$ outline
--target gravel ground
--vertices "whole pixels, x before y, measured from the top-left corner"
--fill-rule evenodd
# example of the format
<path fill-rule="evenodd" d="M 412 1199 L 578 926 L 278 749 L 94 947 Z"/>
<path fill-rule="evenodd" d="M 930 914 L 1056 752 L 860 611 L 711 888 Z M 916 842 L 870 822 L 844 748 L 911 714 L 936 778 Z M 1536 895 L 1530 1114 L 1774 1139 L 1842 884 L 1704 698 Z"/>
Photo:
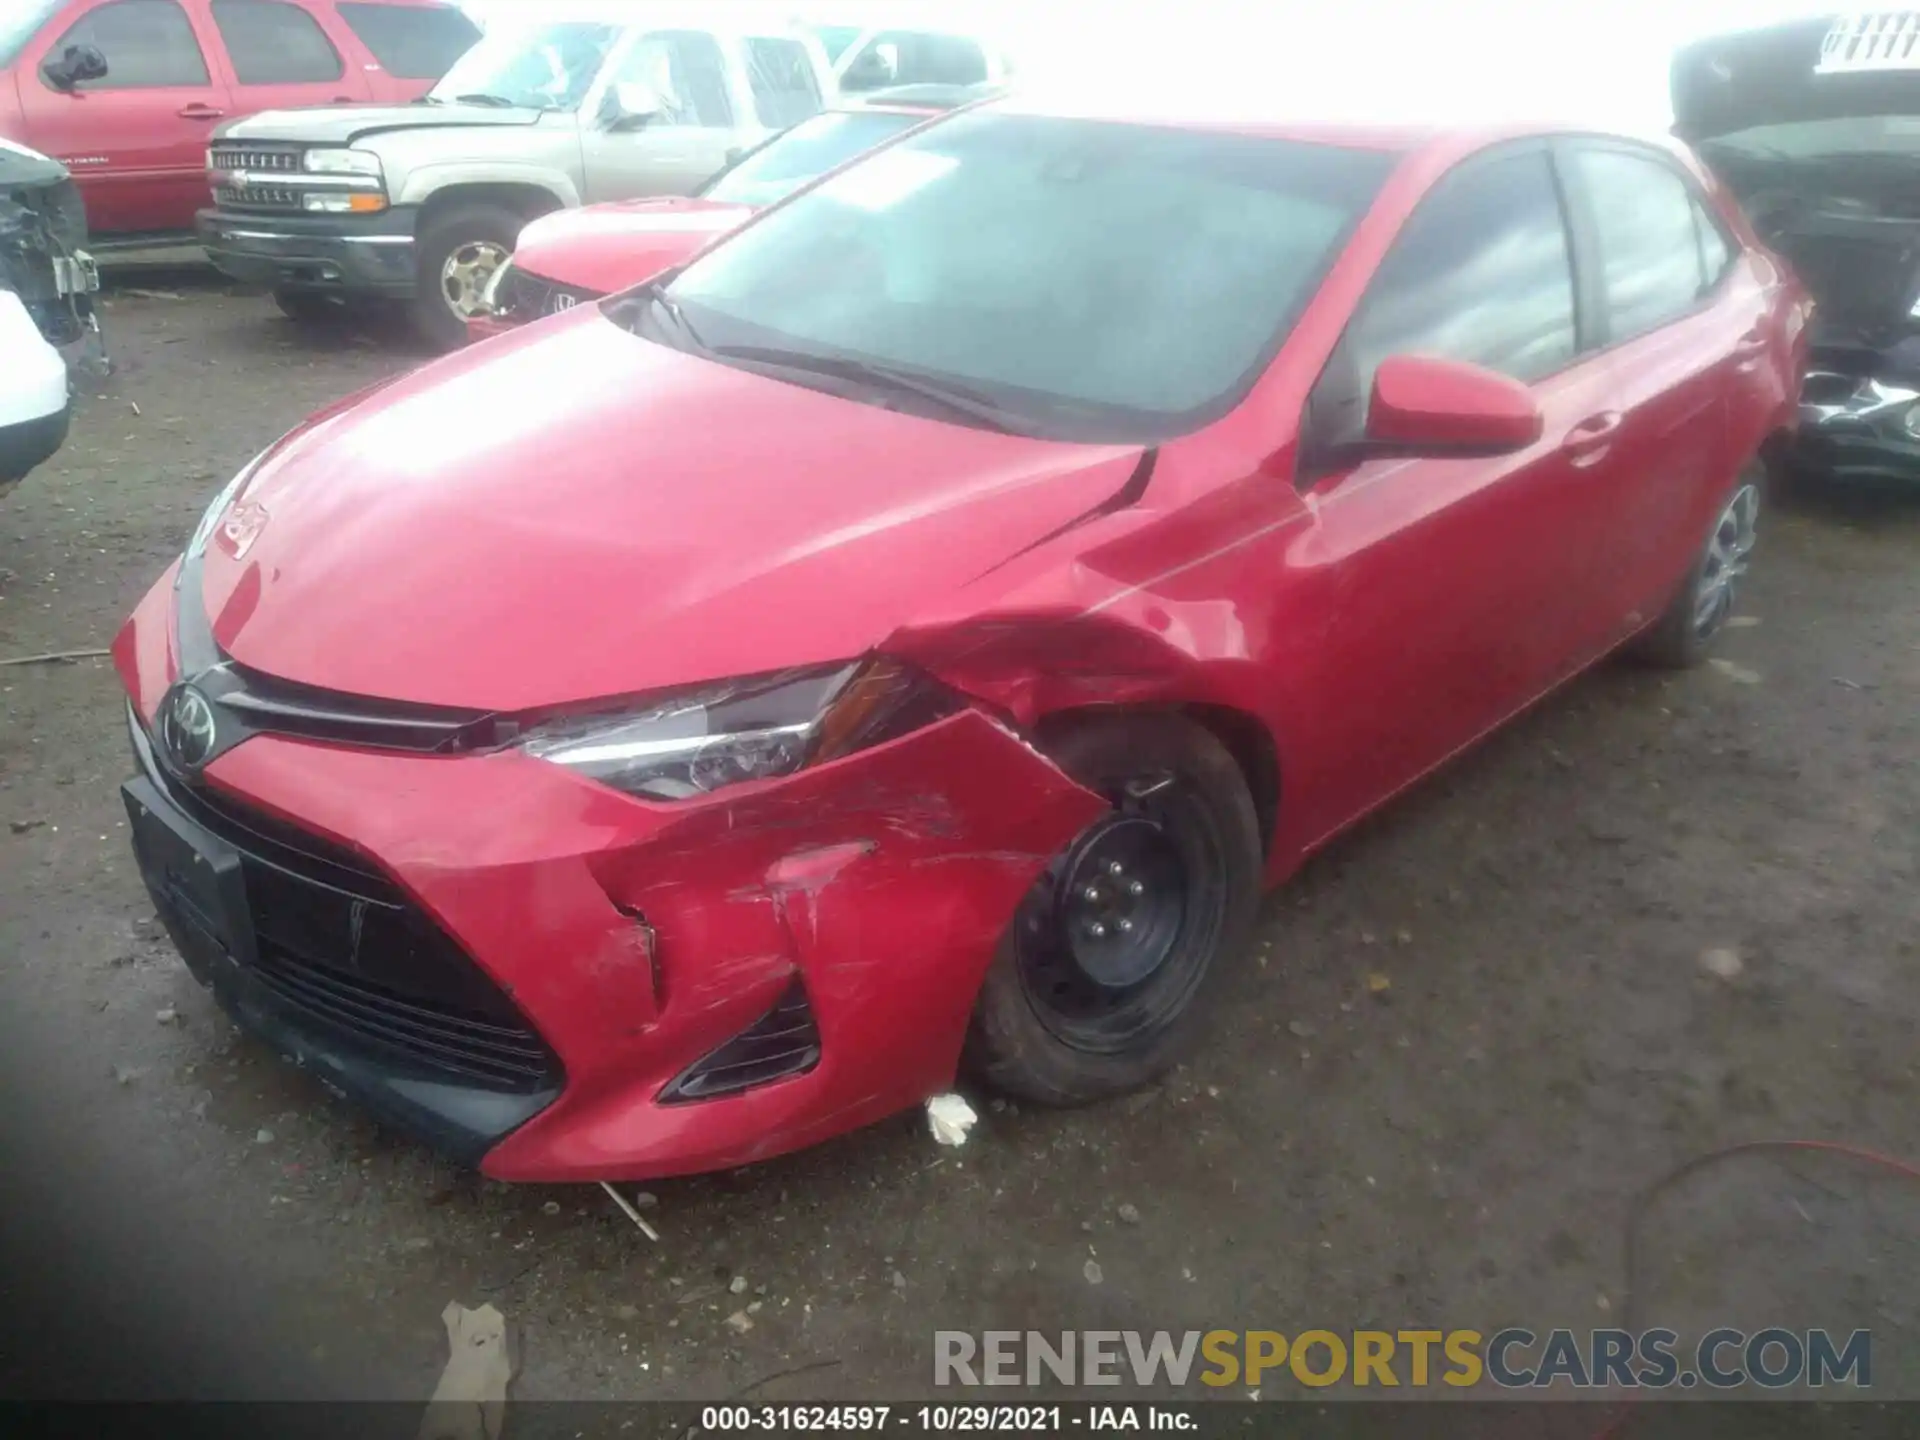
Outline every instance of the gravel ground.
<path fill-rule="evenodd" d="M 655 1247 L 591 1188 L 505 1188 L 453 1170 L 374 1126 L 232 1030 L 168 950 L 132 868 L 116 785 L 128 767 L 116 685 L 106 662 L 0 667 L 0 1068 L 6 1073 L 0 1207 L 11 1256 L 6 1391 L 424 1397 L 445 1358 L 442 1306 L 491 1300 L 517 1328 L 520 1397 L 905 1396 L 928 1392 L 934 1328 L 1301 1328 L 1825 1324 L 1873 1329 L 1877 1387 L 1919 1397 L 1920 1188 L 1840 1157 L 1741 1157 L 1682 1178 L 1649 1203 L 1633 1296 L 1623 1271 L 1623 1230 L 1636 1196 L 1689 1157 L 1752 1138 L 1808 1136 L 1920 1158 L 1915 1080 L 1920 838 L 1920 506 L 1783 499 L 1769 515 L 1753 585 L 1718 666 L 1672 678 L 1613 666 L 1584 679 L 1323 856 L 1267 907 L 1257 955 L 1234 975 L 1215 1044 L 1150 1094 L 1075 1114 L 991 1106 L 963 1152 L 938 1151 L 912 1115 L 807 1154 L 735 1173 L 654 1185 Z M 66 451 L 0 506 L 0 658 L 104 645 L 228 474 L 307 411 L 421 358 L 390 334 L 301 335 L 269 305 L 186 270 L 120 277 L 106 311 L 118 373 L 92 388 Z"/>

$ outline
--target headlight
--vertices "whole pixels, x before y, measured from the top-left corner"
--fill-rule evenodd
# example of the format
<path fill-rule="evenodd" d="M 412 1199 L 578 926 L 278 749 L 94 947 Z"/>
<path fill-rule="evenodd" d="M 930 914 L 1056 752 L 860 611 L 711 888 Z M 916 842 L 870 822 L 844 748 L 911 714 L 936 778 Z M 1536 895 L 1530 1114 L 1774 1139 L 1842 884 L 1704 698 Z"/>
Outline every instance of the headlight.
<path fill-rule="evenodd" d="M 926 677 L 886 660 L 728 682 L 676 695 L 624 713 L 569 717 L 536 725 L 514 743 L 527 754 L 563 766 L 629 794 L 660 801 L 688 800 L 740 783 L 783 776 L 903 734 L 959 708 L 959 701 Z"/>
<path fill-rule="evenodd" d="M 266 455 L 264 451 L 246 464 L 218 493 L 203 514 L 186 547 L 184 558 L 190 562 L 201 557 L 225 513 Z"/>
<path fill-rule="evenodd" d="M 366 176 L 378 179 L 383 177 L 383 167 L 380 157 L 372 152 L 362 150 L 317 148 L 306 151 L 302 163 L 304 170 L 311 173 Z"/>
<path fill-rule="evenodd" d="M 388 203 L 384 193 L 327 191 L 306 194 L 303 198 L 303 209 L 313 213 L 340 213 L 363 214 L 379 213 L 387 209 Z"/>
<path fill-rule="evenodd" d="M 482 304 L 489 310 L 497 313 L 500 308 L 499 299 L 505 280 L 514 267 L 510 258 L 498 266 L 489 278 L 482 292 Z"/>

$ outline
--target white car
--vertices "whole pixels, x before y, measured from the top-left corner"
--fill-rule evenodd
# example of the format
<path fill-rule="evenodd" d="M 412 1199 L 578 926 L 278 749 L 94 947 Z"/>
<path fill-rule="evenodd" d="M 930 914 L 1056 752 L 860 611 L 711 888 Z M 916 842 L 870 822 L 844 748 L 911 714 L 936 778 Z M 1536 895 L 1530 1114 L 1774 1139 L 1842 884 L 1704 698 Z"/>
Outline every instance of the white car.
<path fill-rule="evenodd" d="M 0 495 L 61 448 L 68 431 L 71 403 L 68 363 L 62 349 L 97 345 L 97 328 L 90 297 L 98 287 L 97 267 L 79 242 L 84 240 L 84 220 L 77 192 L 65 168 L 42 154 L 0 139 Z"/>

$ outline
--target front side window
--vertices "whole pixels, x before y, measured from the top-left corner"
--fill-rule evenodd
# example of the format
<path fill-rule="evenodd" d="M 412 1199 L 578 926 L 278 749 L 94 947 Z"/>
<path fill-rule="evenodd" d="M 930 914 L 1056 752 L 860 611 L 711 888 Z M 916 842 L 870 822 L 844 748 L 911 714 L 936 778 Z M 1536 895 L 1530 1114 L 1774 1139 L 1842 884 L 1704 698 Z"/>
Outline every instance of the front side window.
<path fill-rule="evenodd" d="M 1319 444 L 1338 448 L 1361 438 L 1375 370 L 1390 355 L 1413 354 L 1468 362 L 1529 382 L 1567 366 L 1577 352 L 1574 284 L 1567 227 L 1548 156 L 1538 150 L 1475 161 L 1439 182 L 1413 212 L 1379 268 L 1314 394 L 1312 423 Z"/>
<path fill-rule="evenodd" d="M 1694 308 L 1707 288 L 1694 197 L 1681 175 L 1663 161 L 1622 151 L 1582 147 L 1572 157 L 1573 171 L 1590 198 L 1600 252 L 1610 340 L 1623 341 L 1676 319 Z"/>
<path fill-rule="evenodd" d="M 757 119 L 762 126 L 782 130 L 819 112 L 823 101 L 808 49 L 796 39 L 752 37 L 745 40 L 745 57 Z"/>
<path fill-rule="evenodd" d="M 94 46 L 105 58 L 109 73 L 101 79 L 81 82 L 76 88 L 85 91 L 204 85 L 210 80 L 207 65 L 188 16 L 176 0 L 117 0 L 87 12 L 52 47 L 49 58 L 59 58 L 70 46 Z"/>
<path fill-rule="evenodd" d="M 1721 222 L 1704 203 L 1696 199 L 1694 207 L 1697 230 L 1700 238 L 1703 284 L 1709 288 L 1716 285 L 1731 265 L 1732 249 Z"/>
<path fill-rule="evenodd" d="M 921 115 L 875 110 L 862 112 L 839 111 L 820 114 L 797 125 L 742 159 L 737 165 L 721 174 L 703 193 L 706 199 L 762 207 L 772 204 L 809 181 L 910 128 L 925 118 Z"/>
<path fill-rule="evenodd" d="M 343 0 L 337 12 L 388 74 L 399 79 L 438 79 L 481 37 L 478 27 L 461 11 L 451 6 L 404 6 Z"/>
<path fill-rule="evenodd" d="M 306 12 L 281 0 L 213 0 L 211 12 L 234 67 L 235 77 L 242 85 L 335 81 L 344 75 L 342 59 L 315 20 Z"/>
<path fill-rule="evenodd" d="M 922 83 L 961 85 L 984 83 L 988 78 L 988 63 L 982 46 L 968 38 L 921 31 L 886 31 L 874 36 L 849 65 L 841 80 L 841 89 L 852 92 L 867 91 L 891 86 Z"/>
<path fill-rule="evenodd" d="M 1270 360 L 1394 162 L 1390 154 L 1243 135 L 981 111 L 958 116 L 878 151 L 780 207 L 690 265 L 667 290 L 684 332 L 637 299 L 609 312 L 647 335 L 834 390 L 833 369 L 861 399 L 859 370 L 966 391 L 1011 428 L 1068 438 L 1153 439 L 1186 432 L 1236 404 Z M 912 408 L 905 381 L 891 397 Z"/>
<path fill-rule="evenodd" d="M 662 127 L 730 127 L 734 122 L 725 55 L 717 39 L 702 31 L 662 31 L 644 35 L 618 64 L 613 83 L 644 84 L 660 103 L 661 109 L 648 123 L 647 129 Z"/>
<path fill-rule="evenodd" d="M 623 28 L 617 24 L 587 21 L 569 21 L 518 27 L 499 24 L 454 63 L 431 92 L 431 99 L 444 102 L 572 111 L 579 107 Z"/>

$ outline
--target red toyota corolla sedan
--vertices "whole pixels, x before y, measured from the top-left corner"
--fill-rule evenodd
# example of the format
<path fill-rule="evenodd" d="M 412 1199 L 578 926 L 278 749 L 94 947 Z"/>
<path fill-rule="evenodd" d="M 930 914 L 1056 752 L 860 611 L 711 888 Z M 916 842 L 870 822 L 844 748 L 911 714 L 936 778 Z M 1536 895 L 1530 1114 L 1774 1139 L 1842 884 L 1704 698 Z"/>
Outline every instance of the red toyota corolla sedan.
<path fill-rule="evenodd" d="M 1624 139 L 1533 131 L 1408 133 L 1070 110 L 1000 101 L 912 133 L 760 215 L 673 277 L 438 362 L 316 415 L 241 471 L 116 641 L 139 772 L 125 789 L 140 868 L 182 955 L 246 1027 L 384 1117 L 509 1181 L 641 1177 L 748 1163 L 887 1116 L 949 1086 L 964 1062 L 989 1085 L 1046 1103 L 1088 1102 L 1141 1084 L 1172 1063 L 1245 948 L 1260 896 L 1320 844 L 1570 677 L 1626 645 L 1669 665 L 1697 660 L 1725 621 L 1754 541 L 1762 452 L 1792 422 L 1807 304 L 1706 175 L 1678 151 Z"/>
<path fill-rule="evenodd" d="M 921 84 L 878 91 L 807 118 L 746 153 L 692 195 L 621 201 L 556 212 L 531 223 L 521 232 L 511 259 L 496 272 L 487 292 L 489 313 L 468 320 L 469 341 L 476 341 L 634 285 L 685 261 L 762 209 L 853 158 L 937 116 L 994 94 L 997 86 Z"/>

